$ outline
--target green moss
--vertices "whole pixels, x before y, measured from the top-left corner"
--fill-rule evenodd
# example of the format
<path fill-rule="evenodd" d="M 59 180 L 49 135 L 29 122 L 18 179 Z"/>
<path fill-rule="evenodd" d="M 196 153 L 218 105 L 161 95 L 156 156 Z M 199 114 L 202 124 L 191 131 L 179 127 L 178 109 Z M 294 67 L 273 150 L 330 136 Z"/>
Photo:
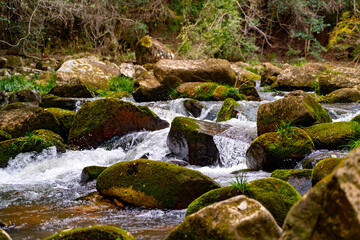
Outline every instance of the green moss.
<path fill-rule="evenodd" d="M 313 186 L 328 175 L 336 168 L 336 166 L 343 162 L 343 158 L 326 158 L 317 163 L 313 169 L 313 174 L 312 172 L 311 180 L 312 186 Z"/>
<path fill-rule="evenodd" d="M 315 124 L 322 123 L 331 122 L 331 119 L 329 115 L 323 107 L 318 103 L 315 100 L 311 95 L 306 95 L 304 98 L 304 103 L 311 116 L 313 116 L 315 119 L 316 120 L 312 123 Z"/>
<path fill-rule="evenodd" d="M 185 217 L 194 213 L 205 207 L 210 205 L 216 202 L 222 201 L 238 195 L 242 193 L 231 186 L 226 186 L 228 187 L 224 187 L 212 190 L 202 195 L 198 198 L 188 205 L 185 215 Z"/>
<path fill-rule="evenodd" d="M 360 114 L 351 119 L 351 121 L 355 121 L 359 123 L 360 123 Z"/>
<path fill-rule="evenodd" d="M 88 182 L 97 179 L 97 177 L 108 167 L 96 166 L 88 166 L 83 169 L 81 175 L 81 182 Z"/>
<path fill-rule="evenodd" d="M 289 177 L 304 178 L 302 177 L 309 178 L 310 178 L 312 173 L 312 169 L 298 169 L 296 170 L 292 169 L 278 169 L 273 172 L 272 171 L 271 177 L 280 179 L 284 181 L 288 181 Z"/>
<path fill-rule="evenodd" d="M 301 195 L 288 183 L 282 180 L 274 178 L 266 178 L 252 181 L 249 185 L 249 189 L 245 193 L 245 195 L 251 198 L 253 198 L 260 202 L 274 217 L 279 226 L 282 226 L 283 223 L 287 214 L 290 209 L 295 203 L 301 199 Z"/>
<path fill-rule="evenodd" d="M 54 234 L 48 237 L 43 239 L 44 240 L 100 240 L 136 240 L 131 234 L 124 230 L 111 226 L 105 225 L 100 226 L 96 226 L 66 230 L 62 231 L 58 234 Z"/>
<path fill-rule="evenodd" d="M 118 197 L 122 200 L 131 204 L 153 208 L 166 208 L 177 209 L 184 208 L 197 197 L 208 191 L 220 187 L 213 180 L 197 171 L 192 170 L 172 164 L 158 161 L 154 161 L 142 159 L 131 161 L 118 163 L 109 167 L 103 172 L 99 176 L 97 180 L 96 187 L 100 194 L 112 197 Z"/>
<path fill-rule="evenodd" d="M 72 125 L 76 112 L 74 111 L 66 110 L 58 108 L 47 108 L 47 110 L 53 114 L 58 120 L 63 127 L 68 131 L 69 131 Z"/>
<path fill-rule="evenodd" d="M 177 131 L 186 132 L 192 132 L 197 130 L 201 128 L 200 127 L 196 122 L 196 119 L 193 119 L 185 117 L 175 117 L 172 122 L 171 124 L 172 128 L 176 129 Z"/>
<path fill-rule="evenodd" d="M 0 142 L 3 141 L 8 140 L 12 138 L 10 134 L 6 132 L 1 129 L 0 130 Z"/>
<path fill-rule="evenodd" d="M 360 124 L 354 120 L 349 122 L 343 122 L 323 123 L 311 126 L 303 129 L 309 134 L 315 145 L 316 149 L 343 149 L 351 140 L 360 138 Z"/>
<path fill-rule="evenodd" d="M 237 114 L 237 111 L 235 111 L 235 108 L 240 106 L 235 100 L 231 98 L 227 98 L 222 105 L 217 117 L 217 122 L 220 122 L 229 120 L 232 118 L 236 118 Z"/>
<path fill-rule="evenodd" d="M 145 47 L 147 48 L 151 48 L 150 47 L 152 43 L 152 41 L 149 36 L 147 36 L 143 37 L 140 41 L 140 44 Z"/>
<path fill-rule="evenodd" d="M 56 146 L 57 150 L 62 152 L 66 151 L 66 146 L 63 142 L 63 140 L 58 134 L 54 133 L 49 130 L 36 130 L 33 132 L 28 134 L 28 136 L 8 140 L 0 142 L 0 167 L 6 167 L 9 160 L 14 157 L 23 152 L 31 152 L 33 151 L 40 152 L 44 149 L 54 146 Z"/>

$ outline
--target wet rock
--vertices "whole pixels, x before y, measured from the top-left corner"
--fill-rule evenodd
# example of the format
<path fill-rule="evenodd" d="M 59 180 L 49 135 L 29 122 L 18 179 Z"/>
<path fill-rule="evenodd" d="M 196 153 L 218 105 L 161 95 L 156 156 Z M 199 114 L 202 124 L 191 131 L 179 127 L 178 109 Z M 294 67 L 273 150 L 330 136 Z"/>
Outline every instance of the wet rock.
<path fill-rule="evenodd" d="M 6 92 L 0 90 L 0 109 L 7 105 L 8 103 L 8 98 Z"/>
<path fill-rule="evenodd" d="M 257 201 L 241 195 L 211 205 L 202 209 L 196 213 L 189 216 L 166 237 L 166 240 L 191 239 L 256 239 L 258 240 L 265 239 L 269 240 L 278 238 L 281 233 L 281 229 L 276 223 L 274 219 L 268 211 Z"/>
<path fill-rule="evenodd" d="M 313 186 L 328 175 L 342 162 L 344 158 L 327 158 L 318 162 L 315 166 L 313 170 L 313 173 L 311 178 L 311 182 L 312 186 Z"/>
<path fill-rule="evenodd" d="M 71 111 L 58 108 L 47 108 L 47 111 L 51 112 L 56 118 L 59 122 L 64 130 L 65 133 L 68 133 L 70 130 L 74 120 L 76 113 L 75 111 Z M 67 139 L 68 134 L 65 134 L 66 138 L 64 139 Z"/>
<path fill-rule="evenodd" d="M 109 89 L 109 81 L 112 77 L 116 77 L 120 74 L 120 70 L 117 65 L 109 62 L 105 63 L 94 56 L 69 60 L 63 63 L 60 68 L 56 72 L 56 82 L 59 84 L 67 83 L 68 82 L 75 78 L 77 78 L 90 89 Z"/>
<path fill-rule="evenodd" d="M 86 167 L 82 170 L 80 182 L 85 183 L 89 182 L 93 180 L 97 179 L 97 177 L 108 167 L 96 166 L 89 166 L 87 167 Z"/>
<path fill-rule="evenodd" d="M 276 101 L 260 105 L 257 116 L 257 127 L 259 136 L 264 133 L 269 132 L 275 131 L 277 126 L 279 126 L 281 121 L 290 122 L 297 126 L 309 126 L 320 123 L 331 122 L 330 116 L 328 114 L 322 107 L 311 95 L 300 90 L 288 93 L 283 99 L 276 100 Z"/>
<path fill-rule="evenodd" d="M 70 98 L 66 98 L 60 97 L 50 94 L 45 94 L 43 95 L 42 96 L 42 102 L 40 103 L 40 107 L 47 108 L 59 108 L 68 110 L 72 111 L 76 110 L 77 106 L 80 102 L 84 102 L 86 101 L 82 99 Z"/>
<path fill-rule="evenodd" d="M 317 150 L 306 157 L 302 163 L 302 168 L 307 169 L 313 169 L 316 164 L 322 160 L 328 158 L 344 158 L 348 155 L 348 151 L 321 150 Z"/>
<path fill-rule="evenodd" d="M 295 128 L 291 128 L 290 133 L 282 135 L 277 132 L 272 132 L 266 133 L 255 139 L 250 145 L 246 152 L 246 156 L 247 166 L 252 169 L 271 171 L 278 169 L 293 169 L 299 161 L 307 154 L 311 153 L 314 148 L 314 144 L 311 139 L 305 131 L 299 128 Z"/>
<path fill-rule="evenodd" d="M 277 80 L 270 87 L 281 90 L 311 90 L 315 89 L 316 84 L 318 76 L 327 69 L 326 65 L 319 63 L 309 63 L 303 66 L 290 66 L 280 72 L 281 73 L 277 76 Z"/>
<path fill-rule="evenodd" d="M 145 36 L 139 40 L 136 44 L 135 48 L 136 60 L 138 64 L 143 65 L 147 63 L 155 63 L 159 61 L 161 59 L 173 59 L 174 55 L 172 51 L 167 47 L 159 41 L 149 36 Z"/>
<path fill-rule="evenodd" d="M 67 82 L 62 84 L 58 84 L 53 87 L 49 92 L 48 94 L 51 94 L 59 97 L 72 98 L 93 98 L 94 96 L 84 84 L 77 78 L 73 78 L 75 79 L 71 79 Z"/>
<path fill-rule="evenodd" d="M 218 114 L 217 118 L 217 122 L 220 122 L 229 120 L 232 118 L 236 118 L 238 113 L 242 112 L 241 111 L 240 106 L 235 100 L 231 98 L 227 98 L 223 103 L 221 108 Z"/>
<path fill-rule="evenodd" d="M 359 187 L 360 185 L 360 167 L 359 163 L 360 157 L 360 147 L 350 153 L 345 159 L 343 163 L 339 165 L 337 169 L 314 186 L 299 202 L 295 204 L 289 212 L 283 226 L 283 233 L 280 240 L 307 239 L 326 239 L 330 240 L 347 239 L 360 239 L 360 203 L 359 205 L 360 193 Z"/>
<path fill-rule="evenodd" d="M 10 134 L 6 132 L 1 129 L 0 130 L 0 142 L 3 141 L 8 140 L 12 138 Z"/>
<path fill-rule="evenodd" d="M 360 71 L 358 68 L 340 67 L 335 67 L 330 69 L 328 70 L 330 71 L 326 71 L 320 75 L 318 82 L 318 93 L 321 95 L 325 95 L 330 93 L 338 89 L 345 88 L 350 88 L 355 87 L 355 86 L 360 84 Z"/>
<path fill-rule="evenodd" d="M 54 234 L 42 240 L 67 240 L 76 239 L 80 240 L 80 239 L 103 240 L 135 240 L 135 238 L 128 232 L 119 228 L 111 226 L 105 225 L 95 226 L 83 228 L 79 228 L 63 230 L 60 233 Z"/>
<path fill-rule="evenodd" d="M 222 135 L 232 126 L 214 123 L 183 117 L 177 117 L 172 120 L 171 127 L 167 140 L 167 144 L 170 150 L 175 156 L 188 162 L 192 165 L 206 166 L 218 163 L 220 158 L 219 152 L 213 139 L 214 135 Z"/>
<path fill-rule="evenodd" d="M 324 123 L 318 124 L 305 128 L 304 129 L 311 138 L 315 145 L 315 149 L 342 149 L 346 147 L 349 143 L 352 140 L 360 138 L 360 123 L 353 121 L 343 122 Z"/>
<path fill-rule="evenodd" d="M 298 170 L 290 169 L 278 169 L 273 172 L 272 171 L 271 177 L 277 178 L 287 182 L 291 185 L 298 191 L 300 195 L 304 195 L 311 187 L 311 183 L 312 169 L 296 169 Z"/>
<path fill-rule="evenodd" d="M 117 199 L 128 204 L 136 206 L 143 206 L 147 208 L 174 209 L 179 209 L 186 208 L 190 202 L 206 192 L 219 187 L 215 181 L 197 171 L 175 165 L 168 163 L 143 159 L 133 161 L 121 162 L 109 167 L 99 175 L 96 183 L 96 187 L 99 193 L 104 196 Z"/>
<path fill-rule="evenodd" d="M 122 101 L 117 99 L 100 99 L 93 102 L 85 102 L 76 115 L 72 127 L 69 134 L 69 144 L 82 149 L 95 147 L 105 141 L 110 139 L 115 136 L 120 136 L 131 132 L 147 130 L 150 131 L 162 129 L 167 127 L 170 125 L 166 121 L 161 119 L 145 106 L 137 106 L 129 102 Z"/>
<path fill-rule="evenodd" d="M 120 69 L 120 73 L 125 76 L 129 78 L 130 78 L 134 79 L 135 77 L 135 67 L 133 63 L 121 63 L 119 67 Z"/>
<path fill-rule="evenodd" d="M 36 106 L 39 106 L 39 104 L 41 101 L 41 97 L 39 91 L 35 90 L 26 89 L 10 94 L 8 99 L 9 101 L 9 103 L 22 102 L 29 102 Z"/>
<path fill-rule="evenodd" d="M 4 230 L 0 228 L 0 239 L 3 240 L 12 240 L 12 239 L 9 234 L 4 231 Z"/>
<path fill-rule="evenodd" d="M 66 152 L 66 146 L 63 142 L 63 139 L 57 134 L 52 132 L 52 131 L 40 129 L 41 130 L 36 130 L 27 136 L 25 137 L 15 138 L 8 140 L 0 142 L 0 167 L 5 168 L 7 165 L 9 160 L 14 157 L 20 153 L 26 152 L 30 152 L 34 151 L 39 152 L 50 147 L 55 146 L 59 152 Z"/>
<path fill-rule="evenodd" d="M 0 129 L 1 129 L 7 132 L 13 137 L 19 137 L 27 135 L 28 132 L 38 129 L 47 129 L 52 131 L 62 136 L 64 135 L 64 130 L 58 121 L 52 113 L 43 108 L 35 106 L 29 103 L 18 102 L 10 104 L 3 108 L 0 112 Z"/>
<path fill-rule="evenodd" d="M 184 101 L 184 106 L 187 110 L 188 111 L 192 114 L 192 116 L 196 118 L 200 117 L 202 110 L 205 107 L 198 101 L 193 99 L 189 99 Z"/>
<path fill-rule="evenodd" d="M 316 100 L 319 102 L 322 103 L 345 103 L 356 102 L 360 100 L 360 92 L 358 88 L 354 87 L 355 88 L 344 88 L 336 90 Z"/>

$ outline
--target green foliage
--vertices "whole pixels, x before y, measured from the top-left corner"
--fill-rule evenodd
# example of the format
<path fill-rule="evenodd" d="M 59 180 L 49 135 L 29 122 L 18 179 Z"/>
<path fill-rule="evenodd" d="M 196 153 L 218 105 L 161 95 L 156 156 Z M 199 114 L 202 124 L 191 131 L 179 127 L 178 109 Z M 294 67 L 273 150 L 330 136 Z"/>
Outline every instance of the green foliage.
<path fill-rule="evenodd" d="M 351 151 L 360 146 L 360 138 L 358 137 L 353 137 L 351 138 L 350 138 L 348 143 L 343 146 L 343 149 L 349 149 L 347 150 Z M 359 125 L 354 123 L 353 126 L 354 126 L 354 130 L 355 134 L 352 136 L 360 136 L 360 130 Z"/>
<path fill-rule="evenodd" d="M 125 91 L 131 93 L 132 93 L 134 83 L 132 79 L 122 75 L 119 75 L 121 76 L 111 78 L 109 82 L 110 90 L 113 91 Z"/>
<path fill-rule="evenodd" d="M 231 182 L 231 186 L 232 186 L 236 189 L 243 193 L 247 191 L 249 188 L 248 179 L 246 175 L 246 171 L 242 170 L 240 173 L 236 174 L 235 179 L 235 180 Z"/>
<path fill-rule="evenodd" d="M 179 50 L 179 53 L 193 58 L 197 58 L 201 56 L 206 57 L 219 57 L 229 59 L 243 59 L 249 54 L 253 53 L 257 48 L 255 45 L 255 40 L 252 36 L 248 35 L 242 31 L 242 27 L 248 23 L 243 15 L 241 6 L 238 5 L 238 1 L 234 0 L 225 1 L 219 0 L 207 0 L 202 9 L 196 22 L 186 21 L 178 37 L 182 40 Z M 256 26 L 258 22 L 254 19 L 251 19 L 251 24 Z"/>
<path fill-rule="evenodd" d="M 292 130 L 293 125 L 294 124 L 290 122 L 292 121 L 286 122 L 282 120 L 281 120 L 279 125 L 276 127 L 276 131 L 281 137 L 285 137 L 289 139 L 294 137 L 295 135 L 295 133 L 293 129 Z"/>
<path fill-rule="evenodd" d="M 52 71 L 51 74 L 50 79 L 45 82 L 43 82 L 39 81 L 39 78 L 37 74 L 35 74 L 28 79 L 25 77 L 21 75 L 13 75 L 0 79 L 0 90 L 7 92 L 14 92 L 26 89 L 38 90 L 41 94 L 49 92 L 51 88 L 55 85 L 56 81 L 55 71 Z"/>

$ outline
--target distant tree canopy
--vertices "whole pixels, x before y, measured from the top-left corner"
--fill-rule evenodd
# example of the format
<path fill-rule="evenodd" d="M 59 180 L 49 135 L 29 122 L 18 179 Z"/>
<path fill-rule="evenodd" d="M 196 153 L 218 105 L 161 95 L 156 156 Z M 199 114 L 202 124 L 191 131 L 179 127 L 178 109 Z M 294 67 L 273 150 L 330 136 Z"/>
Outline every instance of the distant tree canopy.
<path fill-rule="evenodd" d="M 344 17 L 340 19 L 343 13 L 347 13 L 346 18 L 356 22 L 359 18 L 359 0 L 198 0 L 48 0 L 1 0 L 0 5 L 0 49 L 12 49 L 14 52 L 39 56 L 62 47 L 88 48 L 101 50 L 105 54 L 112 54 L 132 50 L 137 40 L 147 33 L 162 32 L 161 37 L 173 41 L 173 34 L 178 35 L 178 53 L 188 58 L 209 57 L 218 57 L 232 59 L 245 59 L 253 54 L 257 54 L 263 47 L 278 48 L 286 48 L 290 54 L 299 54 L 306 57 L 310 55 L 318 57 L 321 52 L 325 50 L 327 43 L 319 39 L 324 31 L 330 32 L 340 22 L 344 23 Z M 334 48 L 342 42 L 333 38 L 343 38 L 344 32 L 332 35 L 331 47 Z M 279 43 L 287 42 L 289 46 L 279 46 Z M 356 53 L 348 55 L 354 57 Z"/>

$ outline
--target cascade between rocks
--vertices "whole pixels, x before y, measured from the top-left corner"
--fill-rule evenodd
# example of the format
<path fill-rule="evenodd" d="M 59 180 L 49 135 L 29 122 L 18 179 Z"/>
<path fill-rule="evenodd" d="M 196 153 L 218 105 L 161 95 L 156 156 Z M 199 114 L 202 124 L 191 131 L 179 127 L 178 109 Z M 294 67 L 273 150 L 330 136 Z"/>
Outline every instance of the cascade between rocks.
<path fill-rule="evenodd" d="M 40 239 L 48 236 L 57 231 L 70 228 L 86 227 L 92 225 L 108 224 L 119 227 L 130 232 L 138 239 L 163 239 L 175 225 L 179 224 L 184 218 L 185 210 L 156 210 L 128 207 L 117 209 L 97 206 L 90 202 L 77 199 L 95 191 L 95 181 L 85 184 L 80 183 L 81 170 L 85 167 L 94 165 L 101 166 L 109 166 L 118 162 L 144 158 L 163 161 L 178 160 L 171 156 L 166 141 L 170 128 L 150 132 L 146 131 L 133 133 L 120 137 L 116 137 L 95 149 L 78 151 L 68 151 L 64 153 L 57 153 L 54 147 L 39 153 L 22 153 L 11 160 L 6 168 L 0 169 L 0 216 L 2 221 L 8 223 L 6 230 L 14 239 Z M 260 93 L 263 101 L 259 102 L 249 101 L 238 101 L 242 111 L 236 118 L 222 123 L 233 126 L 229 131 L 239 136 L 238 140 L 234 140 L 225 136 L 215 136 L 214 141 L 220 153 L 220 165 L 201 167 L 188 165 L 188 168 L 195 169 L 212 178 L 222 186 L 229 186 L 235 175 L 230 172 L 246 168 L 245 152 L 250 144 L 257 136 L 256 123 L 257 108 L 262 104 L 282 97 L 272 97 L 270 93 Z M 170 123 L 177 116 L 191 117 L 182 105 L 183 99 L 168 101 L 137 103 L 131 98 L 125 100 L 140 105 L 147 106 L 162 119 Z M 337 104 L 327 105 L 322 105 L 329 113 L 333 121 L 348 121 L 353 117 L 360 113 L 355 104 Z M 206 110 L 196 119 L 215 122 L 222 102 L 202 102 Z M 247 173 L 248 181 L 271 176 L 268 172 L 257 171 Z"/>

